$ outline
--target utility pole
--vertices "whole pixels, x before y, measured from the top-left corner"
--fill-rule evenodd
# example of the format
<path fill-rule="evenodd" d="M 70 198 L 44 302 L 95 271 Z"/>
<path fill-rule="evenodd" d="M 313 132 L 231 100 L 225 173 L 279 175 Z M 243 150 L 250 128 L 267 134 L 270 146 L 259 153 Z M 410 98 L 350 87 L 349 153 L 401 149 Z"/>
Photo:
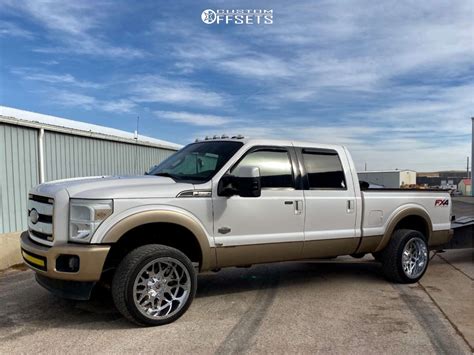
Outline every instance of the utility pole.
<path fill-rule="evenodd" d="M 365 171 L 367 171 L 367 162 L 365 162 Z"/>
<path fill-rule="evenodd" d="M 474 117 L 471 118 L 472 122 L 472 129 L 471 146 L 471 165 L 474 158 Z M 472 185 L 473 176 L 472 175 L 472 167 L 471 170 L 471 196 L 473 196 L 474 198 L 474 189 Z"/>
<path fill-rule="evenodd" d="M 469 166 L 470 168 L 469 163 L 469 155 L 467 158 L 467 166 L 466 170 L 467 168 L 467 174 L 466 176 L 469 180 L 470 176 L 470 171 Z"/>

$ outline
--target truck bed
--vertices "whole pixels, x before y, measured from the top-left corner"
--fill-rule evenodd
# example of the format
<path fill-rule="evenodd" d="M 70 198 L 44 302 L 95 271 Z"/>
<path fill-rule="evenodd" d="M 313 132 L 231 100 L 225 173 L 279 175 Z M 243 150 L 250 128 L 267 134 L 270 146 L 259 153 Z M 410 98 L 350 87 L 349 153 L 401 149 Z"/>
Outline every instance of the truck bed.
<path fill-rule="evenodd" d="M 446 230 L 450 230 L 451 201 L 449 193 L 445 191 L 435 190 L 394 189 L 393 189 L 372 189 L 361 191 L 363 203 L 362 224 L 362 236 L 375 236 L 383 234 L 388 224 L 394 216 L 404 209 L 419 208 L 423 209 L 431 219 L 432 223 L 431 227 L 433 231 Z"/>

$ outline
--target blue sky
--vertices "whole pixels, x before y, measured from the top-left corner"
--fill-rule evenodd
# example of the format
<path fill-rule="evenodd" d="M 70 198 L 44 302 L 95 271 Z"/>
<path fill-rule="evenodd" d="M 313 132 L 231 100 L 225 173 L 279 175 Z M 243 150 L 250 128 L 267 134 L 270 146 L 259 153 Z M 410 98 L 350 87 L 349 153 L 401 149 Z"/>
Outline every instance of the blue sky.
<path fill-rule="evenodd" d="M 464 169 L 466 158 L 470 153 L 471 116 L 474 116 L 474 18 L 473 1 L 381 1 L 259 1 L 179 1 L 62 1 L 46 0 L 26 1 L 0 0 L 0 104 L 17 108 L 133 131 L 140 115 L 140 134 L 184 144 L 204 135 L 241 133 L 253 137 L 287 138 L 348 145 L 360 170 L 366 161 L 369 169 L 411 168 L 420 171 L 443 169 Z M 274 9 L 273 25 L 206 25 L 201 20 L 201 11 L 208 9 Z"/>

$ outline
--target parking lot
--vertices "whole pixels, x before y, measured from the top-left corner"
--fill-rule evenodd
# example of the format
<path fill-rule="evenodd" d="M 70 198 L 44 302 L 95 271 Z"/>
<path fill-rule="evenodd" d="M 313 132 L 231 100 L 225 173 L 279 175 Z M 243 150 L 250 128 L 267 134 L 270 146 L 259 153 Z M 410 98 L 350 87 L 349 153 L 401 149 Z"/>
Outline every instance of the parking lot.
<path fill-rule="evenodd" d="M 235 353 L 248 352 L 271 353 L 295 352 L 304 353 L 471 353 L 474 349 L 474 262 L 473 249 L 442 252 L 433 256 L 430 267 L 420 283 L 412 285 L 394 285 L 384 280 L 379 266 L 370 256 L 360 259 L 345 257 L 330 260 L 262 265 L 246 269 L 233 268 L 200 276 L 197 296 L 189 311 L 175 323 L 163 327 L 147 328 L 137 327 L 123 319 L 115 309 L 107 295 L 97 295 L 91 302 L 75 302 L 58 299 L 37 285 L 32 272 L 19 267 L 0 274 L 0 353 L 30 353 L 55 352 L 59 353 L 134 352 L 178 353 Z M 456 202 L 455 213 L 472 211 L 473 205 L 463 202 Z"/>

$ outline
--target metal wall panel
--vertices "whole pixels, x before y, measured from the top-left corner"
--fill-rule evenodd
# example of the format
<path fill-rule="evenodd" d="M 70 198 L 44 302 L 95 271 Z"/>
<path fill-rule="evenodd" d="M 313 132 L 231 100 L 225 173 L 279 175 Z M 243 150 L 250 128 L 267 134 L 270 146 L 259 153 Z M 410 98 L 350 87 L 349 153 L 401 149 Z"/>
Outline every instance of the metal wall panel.
<path fill-rule="evenodd" d="M 19 231 L 26 229 L 27 198 L 28 190 L 39 182 L 38 165 L 38 131 L 34 129 L 24 127 L 5 124 L 0 124 L 0 233 L 5 233 Z"/>
<path fill-rule="evenodd" d="M 175 152 L 174 151 L 160 148 L 135 144 L 97 139 L 49 131 L 45 131 L 44 140 L 44 161 L 45 181 L 84 176 L 109 175 L 127 175 L 142 174 L 152 166 L 159 163 Z M 26 229 L 27 196 L 29 189 L 39 183 L 38 142 L 38 129 L 0 123 L 0 234 L 21 231 Z"/>
<path fill-rule="evenodd" d="M 45 180 L 47 181 L 82 176 L 113 175 L 125 175 L 142 174 L 152 166 L 159 163 L 175 152 L 173 151 L 164 149 L 119 142 L 109 141 L 71 135 L 55 132 L 46 131 L 44 139 L 45 149 Z"/>

